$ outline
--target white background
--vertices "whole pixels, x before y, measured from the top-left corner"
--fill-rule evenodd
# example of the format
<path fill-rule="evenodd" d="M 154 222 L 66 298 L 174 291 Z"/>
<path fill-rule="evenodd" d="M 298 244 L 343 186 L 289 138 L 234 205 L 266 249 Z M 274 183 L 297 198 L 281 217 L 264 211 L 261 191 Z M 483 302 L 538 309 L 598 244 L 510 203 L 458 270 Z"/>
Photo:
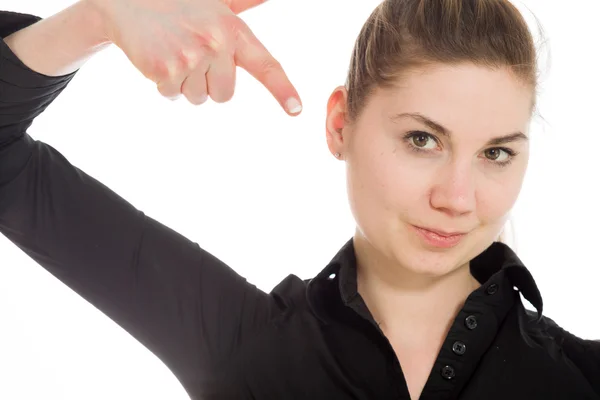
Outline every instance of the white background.
<path fill-rule="evenodd" d="M 334 87 L 344 83 L 354 39 L 378 0 L 274 0 L 243 15 L 245 20 L 268 48 L 279 59 L 303 97 L 305 109 L 301 117 L 289 118 L 265 89 L 239 69 L 237 92 L 231 103 L 192 106 L 183 99 L 173 103 L 159 96 L 154 85 L 133 68 L 117 47 L 110 48 L 89 62 L 50 108 L 34 124 L 29 133 L 57 148 L 75 165 L 106 184 L 138 208 L 200 244 L 266 292 L 291 272 L 307 279 L 322 269 L 343 243 L 353 235 L 354 223 L 347 203 L 343 163 L 334 159 L 327 150 L 325 139 L 326 100 Z M 549 40 L 541 55 L 551 54 L 551 64 L 544 63 L 540 97 L 541 115 L 533 124 L 533 147 L 529 172 L 513 217 L 517 251 L 536 279 L 545 301 L 545 313 L 571 332 L 586 338 L 600 338 L 599 244 L 600 204 L 598 153 L 600 145 L 600 129 L 597 121 L 600 89 L 598 50 L 600 4 L 597 0 L 533 1 L 522 2 L 540 19 Z M 28 258 L 4 238 L 0 236 L 0 400 L 58 399 L 75 400 L 188 399 L 169 369 L 127 333 Z M 3 0 L 2 9 L 48 16 L 72 4 L 73 0 Z"/>

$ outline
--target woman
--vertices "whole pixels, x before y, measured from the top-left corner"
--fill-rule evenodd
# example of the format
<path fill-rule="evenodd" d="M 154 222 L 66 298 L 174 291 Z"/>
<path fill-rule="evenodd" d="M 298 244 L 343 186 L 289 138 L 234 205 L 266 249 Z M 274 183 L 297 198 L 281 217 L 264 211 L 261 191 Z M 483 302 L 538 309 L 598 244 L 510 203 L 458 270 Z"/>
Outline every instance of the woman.
<path fill-rule="evenodd" d="M 114 42 L 165 97 L 183 95 L 194 104 L 202 104 L 209 96 L 220 103 L 232 97 L 236 64 L 246 69 L 271 91 L 290 116 L 300 113 L 302 103 L 279 65 L 235 14 L 261 1 L 175 0 L 83 0 L 45 21 L 29 15 L 2 13 L 0 27 L 3 38 L 0 69 L 0 231 L 36 261 L 109 316 L 163 360 L 194 399 L 391 399 L 600 399 L 600 344 L 570 334 L 542 314 L 542 299 L 530 273 L 508 246 L 496 241 L 517 198 L 527 166 L 529 121 L 535 107 L 536 55 L 531 35 L 520 14 L 507 0 L 386 0 L 374 11 L 358 37 L 346 86 L 334 90 L 328 103 L 327 136 L 330 152 L 346 163 L 350 205 L 357 224 L 356 233 L 314 280 L 288 277 L 269 294 L 260 291 L 208 252 L 141 212 L 94 179 L 74 167 L 56 150 L 25 133 L 31 123 L 63 90 L 87 58 Z M 538 309 L 536 313 L 524 310 L 519 291 Z"/>

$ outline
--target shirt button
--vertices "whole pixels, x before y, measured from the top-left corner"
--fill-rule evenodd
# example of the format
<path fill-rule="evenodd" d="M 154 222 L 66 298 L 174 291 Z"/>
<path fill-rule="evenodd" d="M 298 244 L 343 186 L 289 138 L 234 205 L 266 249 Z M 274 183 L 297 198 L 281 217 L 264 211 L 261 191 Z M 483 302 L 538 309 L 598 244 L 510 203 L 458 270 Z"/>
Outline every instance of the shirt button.
<path fill-rule="evenodd" d="M 446 365 L 441 369 L 441 373 L 442 377 L 448 380 L 450 380 L 454 378 L 455 376 L 455 371 L 453 367 Z"/>
<path fill-rule="evenodd" d="M 469 330 L 472 330 L 476 328 L 477 326 L 477 320 L 475 316 L 473 315 L 469 315 L 465 320 L 465 324 Z"/>
<path fill-rule="evenodd" d="M 498 290 L 498 285 L 494 283 L 490 284 L 486 290 L 486 292 L 490 295 L 491 295 L 495 294 Z"/>
<path fill-rule="evenodd" d="M 453 352 L 458 355 L 462 355 L 465 354 L 466 350 L 466 346 L 463 342 L 459 341 L 457 341 L 453 344 L 452 348 Z"/>

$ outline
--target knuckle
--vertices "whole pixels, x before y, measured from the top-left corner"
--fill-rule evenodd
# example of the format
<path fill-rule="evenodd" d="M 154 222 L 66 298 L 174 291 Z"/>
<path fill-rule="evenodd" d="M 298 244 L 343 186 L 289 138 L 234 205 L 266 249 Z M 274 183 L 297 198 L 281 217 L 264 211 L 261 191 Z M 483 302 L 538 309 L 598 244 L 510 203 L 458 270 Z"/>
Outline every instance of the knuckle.
<path fill-rule="evenodd" d="M 186 67 L 187 70 L 191 70 L 195 68 L 199 63 L 201 59 L 201 56 L 197 50 L 193 49 L 182 48 L 176 52 L 176 58 L 180 64 Z"/>
<path fill-rule="evenodd" d="M 215 26 L 218 26 L 219 31 L 222 36 L 228 40 L 232 39 L 236 33 L 238 31 L 243 28 L 244 24 L 242 20 L 238 16 L 234 14 L 225 14 L 218 17 Z"/>
<path fill-rule="evenodd" d="M 190 70 L 188 58 L 188 56 L 194 57 L 187 50 L 179 50 L 173 57 L 155 60 L 153 63 L 152 75 L 163 81 L 170 81 L 174 80 L 178 77 L 183 76 Z"/>
<path fill-rule="evenodd" d="M 152 75 L 156 77 L 162 81 L 171 79 L 170 78 L 170 70 L 171 68 L 166 60 L 156 60 L 153 64 L 153 70 Z"/>
<path fill-rule="evenodd" d="M 238 16 L 232 15 L 222 15 L 203 28 L 202 31 L 195 34 L 195 42 L 202 48 L 208 48 L 214 52 L 227 52 L 231 51 L 233 40 L 240 25 Z"/>
<path fill-rule="evenodd" d="M 196 34 L 195 37 L 198 47 L 203 48 L 209 48 L 211 51 L 216 52 L 222 51 L 222 50 L 225 45 L 225 36 L 220 26 L 214 24 L 207 27 L 201 32 Z"/>

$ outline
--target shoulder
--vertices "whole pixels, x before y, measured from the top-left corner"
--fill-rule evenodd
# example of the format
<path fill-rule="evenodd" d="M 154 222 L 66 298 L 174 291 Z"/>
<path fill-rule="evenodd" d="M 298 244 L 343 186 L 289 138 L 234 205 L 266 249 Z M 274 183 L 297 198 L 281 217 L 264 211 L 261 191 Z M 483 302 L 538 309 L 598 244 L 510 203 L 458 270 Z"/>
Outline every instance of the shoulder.
<path fill-rule="evenodd" d="M 34 15 L 26 14 L 15 12 L 10 11 L 0 10 L 0 37 L 4 38 L 5 37 L 34 23 L 42 19 L 42 18 Z"/>
<path fill-rule="evenodd" d="M 600 339 L 594 340 L 580 338 L 567 330 L 561 326 L 551 318 L 544 315 L 540 321 L 536 321 L 537 317 L 537 313 L 530 310 L 525 310 L 529 323 L 533 323 L 537 325 L 539 329 L 545 332 L 560 345 L 563 344 L 571 344 L 582 348 L 583 349 L 600 351 Z M 600 356 L 600 352 L 596 355 Z"/>
<path fill-rule="evenodd" d="M 294 274 L 290 274 L 274 287 L 270 293 L 281 309 L 286 310 L 297 309 L 303 307 L 306 303 L 306 290 L 310 279 L 304 280 Z"/>
<path fill-rule="evenodd" d="M 598 393 L 600 393 L 600 340 L 584 339 L 570 332 L 548 317 L 544 316 L 538 321 L 536 312 L 526 310 L 526 315 L 528 327 L 527 331 L 534 336 L 544 336 L 554 342 L 563 354 L 577 367 Z"/>

